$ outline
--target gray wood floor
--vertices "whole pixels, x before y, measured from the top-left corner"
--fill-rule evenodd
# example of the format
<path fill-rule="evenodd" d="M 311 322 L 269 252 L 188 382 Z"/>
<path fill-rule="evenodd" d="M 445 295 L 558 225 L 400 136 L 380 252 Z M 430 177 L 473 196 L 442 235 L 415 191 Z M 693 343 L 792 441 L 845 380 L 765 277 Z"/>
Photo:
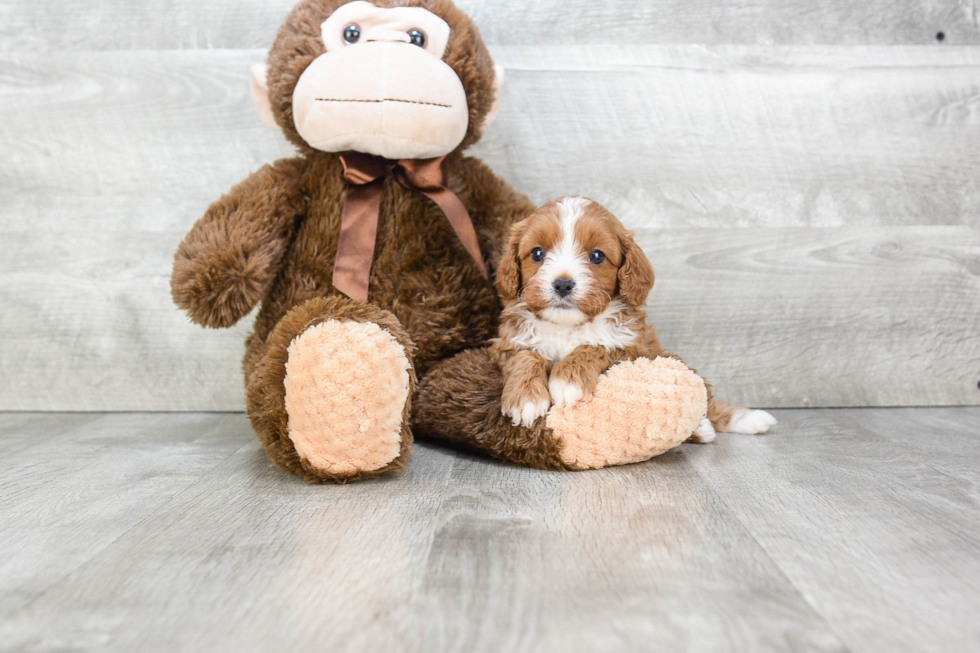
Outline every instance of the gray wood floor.
<path fill-rule="evenodd" d="M 980 408 L 777 410 L 778 430 L 766 437 L 721 435 L 711 446 L 688 445 L 645 464 L 586 473 L 548 473 L 513 467 L 427 443 L 418 445 L 409 471 L 383 480 L 347 486 L 309 486 L 270 467 L 241 414 L 0 414 L 0 650 L 7 651 L 580 651 L 980 651 L 980 465 Z"/>

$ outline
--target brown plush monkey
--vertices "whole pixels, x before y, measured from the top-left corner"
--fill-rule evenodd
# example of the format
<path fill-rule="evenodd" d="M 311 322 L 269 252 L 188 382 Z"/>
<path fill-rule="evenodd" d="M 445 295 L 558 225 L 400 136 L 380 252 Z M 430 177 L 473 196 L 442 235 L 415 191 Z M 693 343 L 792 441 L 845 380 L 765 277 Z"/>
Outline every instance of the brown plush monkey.
<path fill-rule="evenodd" d="M 495 113 L 501 79 L 473 23 L 448 0 L 304 0 L 290 13 L 269 54 L 268 66 L 253 69 L 253 94 L 266 123 L 281 128 L 300 156 L 263 167 L 211 206 L 186 237 L 176 255 L 172 282 L 173 298 L 199 325 L 227 328 L 262 303 L 244 358 L 248 414 L 273 463 L 312 482 L 346 482 L 404 468 L 412 445 L 412 431 L 447 438 L 514 462 L 545 468 L 571 469 L 642 460 L 684 441 L 704 415 L 704 384 L 688 369 L 644 360 L 607 372 L 607 382 L 577 414 L 548 415 L 530 428 L 514 426 L 500 414 L 501 376 L 483 347 L 496 330 L 500 304 L 491 278 L 511 226 L 536 208 L 477 160 L 463 156 Z M 619 424 L 613 434 L 591 439 L 589 432 Z"/>

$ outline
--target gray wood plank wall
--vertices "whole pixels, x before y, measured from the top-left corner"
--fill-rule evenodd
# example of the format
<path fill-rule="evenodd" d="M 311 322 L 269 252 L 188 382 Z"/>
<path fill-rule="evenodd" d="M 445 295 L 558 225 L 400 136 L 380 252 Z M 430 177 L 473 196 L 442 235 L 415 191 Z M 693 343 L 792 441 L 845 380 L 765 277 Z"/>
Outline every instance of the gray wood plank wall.
<path fill-rule="evenodd" d="M 567 193 L 588 194 L 608 206 L 638 233 L 659 274 L 649 307 L 665 343 L 704 373 L 727 399 L 761 406 L 980 405 L 980 154 L 980 4 L 953 0 L 807 4 L 788 0 L 705 2 L 466 2 L 459 3 L 476 18 L 508 76 L 502 115 L 473 152 L 538 202 Z M 248 65 L 261 60 L 292 0 L 154 4 L 103 0 L 81 4 L 11 0 L 0 4 L 0 307 L 0 410 L 240 410 L 243 404 L 238 368 L 248 321 L 227 332 L 204 331 L 190 324 L 171 304 L 167 287 L 172 253 L 184 233 L 212 200 L 263 163 L 293 152 L 281 136 L 262 127 L 248 97 Z"/>
<path fill-rule="evenodd" d="M 474 18 L 489 43 L 505 45 L 646 43 L 827 44 L 927 44 L 935 42 L 940 31 L 946 44 L 980 43 L 980 3 L 976 0 L 833 0 L 817 3 L 806 0 L 568 0 L 457 0 L 457 4 Z M 0 5 L 0 50 L 32 50 L 265 48 L 295 0 L 172 0 L 157 3 L 128 0 L 96 0 L 68 5 L 47 0 L 4 0 Z"/>

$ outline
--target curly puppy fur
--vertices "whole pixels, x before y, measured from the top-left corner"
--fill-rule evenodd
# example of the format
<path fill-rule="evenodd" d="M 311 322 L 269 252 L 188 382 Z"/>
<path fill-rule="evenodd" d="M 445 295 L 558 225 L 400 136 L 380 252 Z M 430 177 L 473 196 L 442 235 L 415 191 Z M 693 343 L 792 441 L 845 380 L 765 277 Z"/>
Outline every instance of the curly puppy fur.
<path fill-rule="evenodd" d="M 710 387 L 674 354 L 665 351 L 641 308 L 654 282 L 654 271 L 645 255 L 615 217 L 586 198 L 567 198 L 573 201 L 555 200 L 515 225 L 498 268 L 497 284 L 506 305 L 499 335 L 490 348 L 466 352 L 434 368 L 419 388 L 420 407 L 413 416 L 416 432 L 437 434 L 504 459 L 543 469 L 579 470 L 646 460 L 685 441 L 708 442 L 715 436 L 704 415 L 720 430 L 726 430 L 733 415 L 748 412 L 712 398 Z M 614 388 L 597 406 L 588 401 L 601 384 L 600 377 Z M 554 281 L 573 278 L 577 291 L 559 294 Z M 589 214 L 584 219 L 562 222 L 563 207 Z M 576 226 L 573 237 L 564 238 L 562 226 Z M 604 254 L 590 263 L 589 255 L 598 249 Z"/>
<path fill-rule="evenodd" d="M 528 427 L 552 406 L 567 407 L 590 398 L 602 373 L 619 362 L 658 357 L 680 358 L 663 350 L 653 326 L 647 324 L 643 307 L 656 279 L 653 268 L 645 254 L 619 220 L 599 204 L 585 197 L 565 197 L 549 202 L 515 225 L 497 276 L 497 285 L 506 304 L 498 336 L 490 350 L 504 376 L 503 414 Z M 716 429 L 725 430 L 734 415 L 740 410 L 712 397 L 708 384 L 708 418 Z M 542 394 L 542 386 L 551 392 Z"/>

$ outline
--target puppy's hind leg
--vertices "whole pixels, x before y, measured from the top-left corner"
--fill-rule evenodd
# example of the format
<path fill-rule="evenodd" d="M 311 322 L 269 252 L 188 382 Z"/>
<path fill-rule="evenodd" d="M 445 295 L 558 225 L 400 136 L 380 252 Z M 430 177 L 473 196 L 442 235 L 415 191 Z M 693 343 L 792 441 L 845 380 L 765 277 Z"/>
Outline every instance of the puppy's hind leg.
<path fill-rule="evenodd" d="M 706 444 L 715 440 L 716 436 L 716 432 L 709 418 L 705 417 L 702 420 L 691 436 L 688 438 L 687 442 L 702 444 Z"/>
<path fill-rule="evenodd" d="M 763 434 L 778 421 L 769 413 L 763 410 L 740 407 L 734 407 L 716 398 L 712 398 L 708 405 L 708 418 L 716 431 L 744 434 Z"/>

